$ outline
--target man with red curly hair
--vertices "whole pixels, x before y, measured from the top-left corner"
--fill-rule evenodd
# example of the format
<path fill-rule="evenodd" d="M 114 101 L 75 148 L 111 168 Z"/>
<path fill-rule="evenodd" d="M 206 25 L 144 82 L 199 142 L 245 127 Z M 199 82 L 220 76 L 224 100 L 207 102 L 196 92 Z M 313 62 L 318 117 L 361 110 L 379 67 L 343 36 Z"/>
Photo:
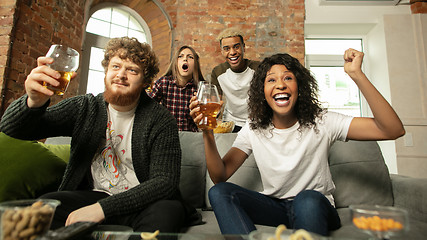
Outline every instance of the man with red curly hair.
<path fill-rule="evenodd" d="M 176 121 L 169 111 L 150 98 L 145 91 L 159 71 L 157 58 L 149 45 L 139 42 L 134 38 L 123 37 L 112 39 L 108 42 L 102 64 L 105 70 L 105 92 L 95 96 L 88 94 L 65 99 L 53 106 L 49 107 L 51 97 L 54 93 L 42 85 L 43 81 L 56 86 L 60 74 L 47 66 L 54 60 L 45 56 L 37 59 L 38 66 L 31 71 L 25 82 L 26 94 L 11 104 L 3 116 L 1 123 L 2 131 L 12 137 L 32 140 L 58 136 L 72 136 L 70 158 L 59 191 L 46 194 L 39 198 L 59 199 L 62 203 L 56 210 L 52 225 L 52 229 L 82 221 L 101 222 L 106 224 L 125 225 L 132 227 L 136 231 L 146 231 L 179 232 L 186 220 L 188 210 L 180 195 L 179 187 L 181 152 Z"/>

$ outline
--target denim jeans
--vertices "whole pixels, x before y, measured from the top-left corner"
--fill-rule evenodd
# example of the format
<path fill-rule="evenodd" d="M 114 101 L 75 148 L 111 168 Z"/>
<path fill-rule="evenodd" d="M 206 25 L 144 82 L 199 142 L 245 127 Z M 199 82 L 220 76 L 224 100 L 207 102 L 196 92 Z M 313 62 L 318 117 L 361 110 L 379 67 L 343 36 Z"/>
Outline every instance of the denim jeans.
<path fill-rule="evenodd" d="M 265 225 L 277 227 L 279 224 L 283 224 L 290 229 L 304 229 L 308 231 L 326 236 L 330 230 L 338 229 L 341 226 L 340 219 L 336 210 L 324 195 L 314 190 L 306 190 L 301 192 L 293 199 L 278 199 L 264 195 L 260 193 L 243 188 L 232 183 L 224 182 L 214 185 L 209 191 L 209 199 L 222 233 L 225 234 L 247 234 L 256 229 L 255 224 Z"/>

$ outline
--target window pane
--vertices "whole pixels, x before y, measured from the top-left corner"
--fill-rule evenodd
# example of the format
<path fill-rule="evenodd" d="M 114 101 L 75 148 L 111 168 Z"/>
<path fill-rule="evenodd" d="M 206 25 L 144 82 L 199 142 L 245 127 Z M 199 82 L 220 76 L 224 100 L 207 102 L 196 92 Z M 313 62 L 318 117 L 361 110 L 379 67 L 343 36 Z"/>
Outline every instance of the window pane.
<path fill-rule="evenodd" d="M 104 70 L 104 68 L 102 66 L 101 61 L 103 60 L 104 56 L 104 50 L 100 48 L 92 47 L 91 46 L 91 51 L 89 67 L 90 70 L 94 70 L 103 72 Z M 90 79 L 89 80 L 90 82 Z"/>
<path fill-rule="evenodd" d="M 325 107 L 332 111 L 338 112 L 349 115 L 358 117 L 361 116 L 360 112 L 359 91 L 358 87 L 352 80 L 344 71 L 344 67 L 310 67 L 311 72 L 313 73 L 318 83 L 319 89 L 319 100 L 322 104 L 324 108 Z"/>
<path fill-rule="evenodd" d="M 134 37 L 138 39 L 141 43 L 147 42 L 145 33 L 144 33 L 137 31 L 136 31 L 129 29 L 129 33 L 128 36 L 130 37 Z"/>
<path fill-rule="evenodd" d="M 338 55 L 343 55 L 348 48 L 352 48 L 362 52 L 362 39 L 352 39 L 354 40 L 348 39 L 305 39 L 305 46 L 306 54 L 315 54 Z"/>
<path fill-rule="evenodd" d="M 115 8 L 113 8 L 112 17 L 112 21 L 113 23 L 124 27 L 128 27 L 129 18 L 129 14 L 125 12 L 122 10 Z"/>
<path fill-rule="evenodd" d="M 113 38 L 127 36 L 128 30 L 127 28 L 112 24 L 111 27 L 111 31 L 110 38 Z"/>
<path fill-rule="evenodd" d="M 96 19 L 90 18 L 87 25 L 86 30 L 88 32 L 98 35 L 106 37 L 109 37 L 110 25 L 108 22 L 101 21 Z"/>
<path fill-rule="evenodd" d="M 95 18 L 101 20 L 105 20 L 103 21 L 110 22 L 111 20 L 111 8 L 103 8 L 105 9 L 101 9 L 92 14 L 91 18 Z"/>
<path fill-rule="evenodd" d="M 130 16 L 129 28 L 132 29 L 137 30 L 143 32 L 144 32 L 144 31 L 141 25 L 140 24 L 134 17 Z"/>
<path fill-rule="evenodd" d="M 104 79 L 105 75 L 104 72 L 95 71 L 93 70 L 89 70 L 88 77 L 89 80 L 87 86 L 87 93 L 91 93 L 94 95 L 96 95 L 102 92 L 104 92 Z"/>

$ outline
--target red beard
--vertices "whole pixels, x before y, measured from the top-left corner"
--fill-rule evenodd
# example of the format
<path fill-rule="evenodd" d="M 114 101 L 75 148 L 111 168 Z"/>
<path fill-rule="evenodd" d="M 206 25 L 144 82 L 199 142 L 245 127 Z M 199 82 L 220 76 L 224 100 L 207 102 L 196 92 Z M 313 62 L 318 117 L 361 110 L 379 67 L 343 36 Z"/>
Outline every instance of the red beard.
<path fill-rule="evenodd" d="M 140 96 L 141 93 L 145 86 L 141 85 L 137 88 L 125 94 L 114 92 L 111 90 L 110 85 L 105 84 L 106 88 L 104 92 L 104 97 L 105 101 L 111 104 L 119 106 L 126 106 L 130 105 L 136 101 Z"/>

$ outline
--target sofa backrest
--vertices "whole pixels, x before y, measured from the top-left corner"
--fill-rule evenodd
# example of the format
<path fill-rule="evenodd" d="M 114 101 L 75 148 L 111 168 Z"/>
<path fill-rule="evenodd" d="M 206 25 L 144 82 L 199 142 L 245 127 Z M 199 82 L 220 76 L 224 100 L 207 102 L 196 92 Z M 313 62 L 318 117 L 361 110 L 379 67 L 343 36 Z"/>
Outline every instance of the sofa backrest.
<path fill-rule="evenodd" d="M 337 141 L 332 146 L 329 152 L 329 161 L 331 174 L 336 187 L 334 194 L 335 202 L 337 208 L 343 207 L 347 207 L 352 204 L 384 205 L 389 206 L 393 205 L 393 198 L 391 181 L 388 169 L 385 163 L 380 149 L 376 141 L 353 141 L 343 142 Z"/>
<path fill-rule="evenodd" d="M 338 142 L 334 143 L 329 152 L 329 161 L 332 177 L 336 186 L 336 190 L 334 193 L 335 202 L 337 207 L 347 207 L 352 204 L 368 204 L 389 205 L 393 204 L 392 188 L 389 173 L 378 144 L 374 141 L 350 141 L 346 142 Z M 202 133 L 180 132 L 180 139 L 182 150 L 181 181 L 180 186 L 184 199 L 196 207 L 209 207 L 210 203 L 207 197 L 207 192 L 213 184 L 207 172 L 204 153 L 204 147 Z M 257 191 L 262 191 L 262 184 L 259 172 L 252 154 L 229 180 L 229 181 L 249 189 Z M 231 147 L 237 134 L 233 133 L 215 134 L 215 139 L 219 153 L 222 157 Z"/>
<path fill-rule="evenodd" d="M 180 183 L 180 190 L 183 197 L 188 203 L 197 208 L 205 207 L 205 196 L 204 196 L 206 184 L 206 174 L 207 170 L 206 166 L 202 133 L 197 133 L 181 131 L 179 135 L 182 152 Z"/>
<path fill-rule="evenodd" d="M 207 192 L 213 184 L 210 178 L 206 167 L 204 145 L 201 132 L 186 132 L 182 131 L 179 134 L 182 153 L 181 168 L 180 189 L 184 199 L 193 206 L 199 208 L 211 206 L 207 197 Z M 260 191 L 262 190 L 262 183 L 260 179 L 260 175 L 253 156 L 251 155 L 229 180 L 229 181 L 253 190 Z M 237 135 L 233 133 L 226 134 L 215 134 L 215 137 L 219 153 L 222 156 L 229 150 Z"/>

